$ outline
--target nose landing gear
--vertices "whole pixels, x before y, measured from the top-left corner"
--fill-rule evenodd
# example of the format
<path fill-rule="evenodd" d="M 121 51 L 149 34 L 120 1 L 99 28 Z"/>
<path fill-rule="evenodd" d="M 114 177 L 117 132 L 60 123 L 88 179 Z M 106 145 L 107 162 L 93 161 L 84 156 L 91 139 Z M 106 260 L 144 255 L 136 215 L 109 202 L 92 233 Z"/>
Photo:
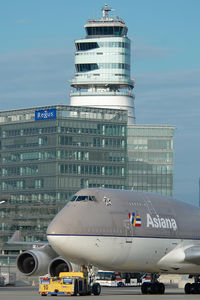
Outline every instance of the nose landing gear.
<path fill-rule="evenodd" d="M 162 283 L 158 282 L 158 278 L 160 276 L 157 274 L 151 274 L 151 282 L 144 282 L 141 287 L 141 290 L 142 294 L 164 294 L 165 290 L 165 285 Z"/>

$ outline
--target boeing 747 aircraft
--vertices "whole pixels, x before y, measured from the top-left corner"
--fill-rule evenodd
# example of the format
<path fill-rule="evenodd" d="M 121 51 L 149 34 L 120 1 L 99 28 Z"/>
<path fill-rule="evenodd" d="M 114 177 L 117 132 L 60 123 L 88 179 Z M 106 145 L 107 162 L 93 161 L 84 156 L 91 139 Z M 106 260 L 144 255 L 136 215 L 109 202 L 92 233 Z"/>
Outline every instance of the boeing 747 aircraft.
<path fill-rule="evenodd" d="M 18 268 L 27 275 L 38 274 L 44 271 L 49 263 L 49 272 L 72 269 L 77 265 L 95 266 L 100 269 L 127 272 L 144 272 L 151 273 L 151 283 L 141 285 L 142 293 L 164 293 L 164 284 L 158 281 L 159 274 L 163 273 L 186 274 L 194 275 L 194 284 L 187 283 L 185 287 L 185 293 L 200 293 L 200 285 L 199 281 L 200 267 L 200 210 L 194 206 L 175 200 L 171 198 L 149 193 L 99 188 L 95 189 L 84 189 L 77 192 L 60 212 L 55 217 L 48 227 L 47 236 L 49 243 L 40 249 L 24 252 L 17 259 Z"/>

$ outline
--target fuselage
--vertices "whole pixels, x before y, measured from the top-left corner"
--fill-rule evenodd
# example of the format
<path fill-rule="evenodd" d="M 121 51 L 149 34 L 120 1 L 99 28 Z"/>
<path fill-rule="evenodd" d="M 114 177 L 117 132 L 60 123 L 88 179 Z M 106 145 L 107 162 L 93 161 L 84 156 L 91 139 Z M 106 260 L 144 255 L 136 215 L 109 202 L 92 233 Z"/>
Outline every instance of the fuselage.
<path fill-rule="evenodd" d="M 50 243 L 57 253 L 72 262 L 79 264 L 94 265 L 102 269 L 129 272 L 127 271 L 150 272 L 186 273 L 200 273 L 200 265 L 185 261 L 185 257 L 184 250 L 192 246 L 200 246 L 200 210 L 192 206 L 170 198 L 150 193 L 105 189 L 83 189 L 76 194 L 58 214 L 53 220 L 49 226 L 47 232 L 47 236 Z"/>

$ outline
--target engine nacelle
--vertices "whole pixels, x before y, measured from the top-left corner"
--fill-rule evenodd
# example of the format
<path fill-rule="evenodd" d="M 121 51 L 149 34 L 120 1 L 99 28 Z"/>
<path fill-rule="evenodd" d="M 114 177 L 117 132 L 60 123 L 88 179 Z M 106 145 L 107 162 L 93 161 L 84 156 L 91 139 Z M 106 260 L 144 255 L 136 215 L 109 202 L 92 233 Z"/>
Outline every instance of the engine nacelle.
<path fill-rule="evenodd" d="M 28 250 L 24 252 L 17 257 L 17 266 L 20 272 L 21 272 L 25 275 L 29 276 L 33 275 L 36 276 L 40 276 L 44 275 L 48 273 L 48 267 L 50 263 L 54 258 L 58 256 L 56 252 L 54 251 L 50 245 L 46 245 L 42 247 L 37 249 L 32 250 Z"/>
<path fill-rule="evenodd" d="M 49 273 L 52 277 L 56 277 L 60 275 L 58 274 L 61 272 L 67 272 L 76 271 L 76 272 L 80 271 L 80 266 L 74 264 L 68 261 L 61 257 L 55 257 L 50 263 L 48 269 L 48 275 Z"/>

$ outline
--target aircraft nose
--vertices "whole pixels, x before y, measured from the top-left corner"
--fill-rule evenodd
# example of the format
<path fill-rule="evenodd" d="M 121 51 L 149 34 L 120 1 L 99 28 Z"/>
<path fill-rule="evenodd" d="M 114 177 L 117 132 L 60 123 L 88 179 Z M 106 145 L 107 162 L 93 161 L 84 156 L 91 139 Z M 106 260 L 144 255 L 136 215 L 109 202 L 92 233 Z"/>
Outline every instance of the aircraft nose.
<path fill-rule="evenodd" d="M 57 214 L 49 225 L 47 229 L 47 238 L 50 244 L 55 251 L 61 256 L 72 262 L 79 264 L 79 259 L 81 256 L 80 249 L 83 241 L 79 242 L 76 237 L 82 235 L 85 231 L 83 220 L 83 215 L 82 208 L 79 208 L 79 205 L 72 205 L 70 204 L 65 207 Z M 78 252 L 74 253 L 76 249 Z"/>
<path fill-rule="evenodd" d="M 47 229 L 46 235 L 47 233 L 47 235 L 51 235 L 55 234 L 59 232 L 59 226 L 60 228 L 59 222 L 56 217 L 55 217 L 48 226 Z"/>
<path fill-rule="evenodd" d="M 78 207 L 76 208 L 70 205 L 66 205 L 54 218 L 49 225 L 47 229 L 47 236 L 54 235 L 66 235 L 75 234 L 79 233 L 81 227 L 83 226 L 82 221 L 82 213 Z"/>
<path fill-rule="evenodd" d="M 70 215 L 64 207 L 54 218 L 48 226 L 47 231 L 47 236 L 50 235 L 57 235 L 61 234 L 68 233 L 69 227 L 71 222 L 71 229 L 73 226 L 73 220 Z"/>
<path fill-rule="evenodd" d="M 63 257 L 67 256 L 66 259 L 68 259 L 68 254 L 71 258 L 70 254 L 71 254 L 68 243 L 71 230 L 72 231 L 74 231 L 73 220 L 69 214 L 65 210 L 65 216 L 64 218 L 64 213 L 61 209 L 61 212 L 57 215 L 54 218 L 49 225 L 46 232 L 48 241 L 52 247 L 58 254 L 59 255 Z M 63 245 L 65 245 L 64 249 Z M 71 225 L 68 224 L 72 223 L 71 224 Z"/>

